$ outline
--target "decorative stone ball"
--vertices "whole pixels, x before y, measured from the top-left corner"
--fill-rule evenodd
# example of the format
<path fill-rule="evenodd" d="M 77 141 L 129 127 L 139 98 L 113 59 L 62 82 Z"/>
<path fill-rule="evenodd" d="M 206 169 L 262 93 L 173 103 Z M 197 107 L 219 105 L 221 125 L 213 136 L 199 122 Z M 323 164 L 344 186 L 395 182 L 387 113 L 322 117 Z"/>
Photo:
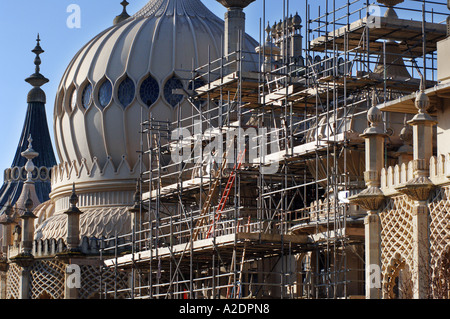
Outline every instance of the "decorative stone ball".
<path fill-rule="evenodd" d="M 376 106 L 372 106 L 368 111 L 367 116 L 367 120 L 372 124 L 370 125 L 375 126 L 378 124 L 382 122 L 382 113 Z"/>
<path fill-rule="evenodd" d="M 422 91 L 421 91 L 417 94 L 416 98 L 415 103 L 416 108 L 419 110 L 419 113 L 425 113 L 428 109 L 430 105 L 430 102 L 428 96 Z"/>

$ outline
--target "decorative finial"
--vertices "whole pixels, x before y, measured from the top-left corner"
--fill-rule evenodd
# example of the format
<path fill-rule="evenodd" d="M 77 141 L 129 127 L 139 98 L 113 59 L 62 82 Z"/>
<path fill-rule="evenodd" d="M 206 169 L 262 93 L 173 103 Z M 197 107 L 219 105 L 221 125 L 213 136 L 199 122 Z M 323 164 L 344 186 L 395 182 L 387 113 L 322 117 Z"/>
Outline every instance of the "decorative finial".
<path fill-rule="evenodd" d="M 402 140 L 405 145 L 409 145 L 412 144 L 413 133 L 412 129 L 410 125 L 408 125 L 407 120 L 406 113 L 404 116 L 404 120 L 403 127 L 400 132 L 399 135 L 400 140 Z"/>
<path fill-rule="evenodd" d="M 420 115 L 421 114 L 426 113 L 429 108 L 430 104 L 430 101 L 428 97 L 425 93 L 425 85 L 424 78 L 421 74 L 420 89 L 416 97 L 415 104 L 415 105 L 418 110 Z"/>
<path fill-rule="evenodd" d="M 32 182 L 32 172 L 34 171 L 35 167 L 35 166 L 32 160 L 40 154 L 32 149 L 32 142 L 33 140 L 31 136 L 32 135 L 29 135 L 28 142 L 28 147 L 25 151 L 20 154 L 27 159 L 27 162 L 25 166 L 25 170 L 27 171 L 27 182 Z"/>
<path fill-rule="evenodd" d="M 32 210 L 33 206 L 33 202 L 31 198 L 31 192 L 32 191 L 28 190 L 27 200 L 25 202 L 25 207 L 29 213 Z"/>
<path fill-rule="evenodd" d="M 116 25 L 124 21 L 130 17 L 131 16 L 127 13 L 127 9 L 126 8 L 129 4 L 129 2 L 125 0 L 121 2 L 122 7 L 123 5 L 123 10 L 121 14 L 114 19 L 113 24 Z"/>
<path fill-rule="evenodd" d="M 270 35 L 272 28 L 271 29 L 270 24 L 268 21 L 268 24 L 265 30 L 267 34 L 267 40 L 265 41 L 270 42 Z"/>
<path fill-rule="evenodd" d="M 71 207 L 75 207 L 77 205 L 78 201 L 78 197 L 76 193 L 75 183 L 73 183 L 72 189 L 72 193 L 69 200 L 71 205 L 73 206 Z"/>
<path fill-rule="evenodd" d="M 73 183 L 72 188 L 72 193 L 69 199 L 70 206 L 68 210 L 64 213 L 69 215 L 72 214 L 82 214 L 83 212 L 79 210 L 77 206 L 79 199 L 78 195 L 76 193 L 75 183 Z"/>
<path fill-rule="evenodd" d="M 128 210 L 132 213 L 137 213 L 141 211 L 141 200 L 140 183 L 138 179 L 136 182 L 136 190 L 134 196 L 134 205 Z"/>
<path fill-rule="evenodd" d="M 367 119 L 370 123 L 371 128 L 372 127 L 377 127 L 382 121 L 382 113 L 377 106 L 376 93 L 375 89 L 372 92 L 372 106 L 368 111 L 367 115 Z"/>
<path fill-rule="evenodd" d="M 40 66 L 42 62 L 40 56 L 42 54 L 45 52 L 40 45 L 41 40 L 40 37 L 39 33 L 38 33 L 36 41 L 37 43 L 35 47 L 31 52 L 33 52 L 36 56 L 34 61 L 35 67 L 35 73 L 25 80 L 27 82 L 33 86 L 35 87 L 39 87 L 49 82 L 49 80 L 43 76 L 40 72 Z"/>
<path fill-rule="evenodd" d="M 13 213 L 13 209 L 11 203 L 11 196 L 10 196 L 5 206 L 4 211 L 0 217 L 0 224 L 3 225 L 9 225 L 13 223 L 14 223 L 14 219 L 12 217 Z"/>

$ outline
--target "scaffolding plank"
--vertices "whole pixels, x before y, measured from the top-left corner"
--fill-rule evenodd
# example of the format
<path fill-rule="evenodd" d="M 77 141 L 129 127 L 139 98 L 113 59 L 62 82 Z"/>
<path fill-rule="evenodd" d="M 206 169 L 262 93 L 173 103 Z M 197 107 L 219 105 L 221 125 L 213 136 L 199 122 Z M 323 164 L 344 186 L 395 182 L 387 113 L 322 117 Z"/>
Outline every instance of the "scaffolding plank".
<path fill-rule="evenodd" d="M 354 22 L 328 33 L 327 35 L 318 37 L 310 42 L 312 51 L 322 52 L 326 50 L 333 50 L 333 43 L 337 45 L 337 49 L 343 51 L 345 34 L 348 34 L 348 50 L 360 50 L 364 51 L 372 49 L 379 52 L 382 52 L 382 42 L 376 41 L 391 39 L 389 40 L 399 41 L 404 51 L 412 48 L 407 54 L 407 56 L 416 57 L 422 56 L 422 22 L 412 20 L 393 18 L 379 17 L 377 23 L 367 23 L 369 18 L 365 17 Z M 436 43 L 446 37 L 446 25 L 437 23 L 425 22 L 425 28 L 427 43 L 426 48 L 428 53 L 436 50 Z M 370 44 L 369 48 L 363 46 L 361 39 L 366 27 L 369 29 L 369 38 Z"/>
<path fill-rule="evenodd" d="M 277 244 L 284 243 L 288 245 L 289 243 L 299 245 L 303 245 L 308 243 L 308 239 L 306 235 L 302 234 L 296 235 L 286 235 L 262 233 L 245 233 L 241 232 L 236 234 L 231 234 L 205 239 L 197 240 L 193 242 L 192 249 L 193 253 L 204 252 L 212 252 L 214 249 L 227 247 L 232 250 L 235 246 L 236 241 L 242 244 L 245 241 L 259 243 L 266 246 L 266 250 L 273 250 L 273 247 L 266 243 Z M 185 251 L 188 256 L 190 253 L 191 248 L 185 249 L 190 243 L 185 243 L 167 247 L 163 247 L 139 252 L 132 254 L 128 254 L 117 258 L 117 265 L 115 258 L 105 260 L 105 264 L 107 267 L 122 266 L 130 265 L 134 263 L 148 262 L 156 257 L 163 259 L 168 259 L 174 256 L 182 255 Z M 260 246 L 256 247 L 252 246 L 260 251 L 264 249 Z M 253 247 L 249 244 L 249 249 Z"/>

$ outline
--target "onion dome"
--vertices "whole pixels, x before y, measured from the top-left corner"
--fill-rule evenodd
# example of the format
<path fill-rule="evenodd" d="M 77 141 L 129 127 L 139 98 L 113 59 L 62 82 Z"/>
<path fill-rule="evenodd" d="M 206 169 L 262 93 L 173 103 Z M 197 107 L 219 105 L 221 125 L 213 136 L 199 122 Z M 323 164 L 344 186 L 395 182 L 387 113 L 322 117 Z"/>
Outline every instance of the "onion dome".
<path fill-rule="evenodd" d="M 301 18 L 298 13 L 298 11 L 294 17 L 293 17 L 292 21 L 294 29 L 298 30 L 299 29 L 301 28 L 302 19 Z"/>
<path fill-rule="evenodd" d="M 176 121 L 179 108 L 182 117 L 195 114 L 196 110 L 185 97 L 175 91 L 183 88 L 188 92 L 193 70 L 223 57 L 224 21 L 216 16 L 199 0 L 151 0 L 133 16 L 103 31 L 82 47 L 69 64 L 58 87 L 54 111 L 54 126 L 56 149 L 61 161 L 52 177 L 52 198 L 70 197 L 71 187 L 75 181 L 80 199 L 80 207 L 86 204 L 83 198 L 87 192 L 119 191 L 133 193 L 140 170 L 149 167 L 148 157 L 140 158 L 140 123 L 151 116 L 157 120 Z M 243 50 L 253 53 L 258 43 L 247 34 Z M 250 70 L 259 70 L 258 55 L 246 56 Z M 68 204 L 56 205 L 56 211 L 68 209 Z M 149 148 L 145 138 L 143 149 Z M 213 67 L 220 66 L 219 62 Z"/>

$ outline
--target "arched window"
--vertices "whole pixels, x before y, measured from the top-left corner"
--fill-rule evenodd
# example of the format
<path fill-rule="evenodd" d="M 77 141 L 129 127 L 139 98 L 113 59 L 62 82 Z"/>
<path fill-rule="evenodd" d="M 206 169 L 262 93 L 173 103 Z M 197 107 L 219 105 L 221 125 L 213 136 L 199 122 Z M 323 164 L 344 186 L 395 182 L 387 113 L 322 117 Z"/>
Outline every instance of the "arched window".
<path fill-rule="evenodd" d="M 174 76 L 167 81 L 164 88 L 164 96 L 167 102 L 174 107 L 183 100 L 183 95 L 179 94 L 175 94 L 174 95 L 173 90 L 179 89 L 183 89 L 183 85 L 181 81 L 181 80 Z"/>
<path fill-rule="evenodd" d="M 127 77 L 120 83 L 118 91 L 118 98 L 122 106 L 125 108 L 133 101 L 135 94 L 135 86 L 133 81 L 128 77 Z"/>
<path fill-rule="evenodd" d="M 76 88 L 74 88 L 71 90 L 69 106 L 73 112 L 74 108 L 75 109 L 77 101 L 77 92 Z"/>
<path fill-rule="evenodd" d="M 89 108 L 92 97 L 92 86 L 89 82 L 84 88 L 82 94 L 82 105 L 86 110 Z"/>
<path fill-rule="evenodd" d="M 102 108 L 106 107 L 110 102 L 112 97 L 112 85 L 110 81 L 109 80 L 105 80 L 101 86 L 99 90 L 99 92 L 98 96 L 100 104 Z"/>
<path fill-rule="evenodd" d="M 144 80 L 141 85 L 140 90 L 140 96 L 142 101 L 149 107 L 153 104 L 155 103 L 159 96 L 159 87 L 158 82 L 152 77 L 150 76 Z"/>

